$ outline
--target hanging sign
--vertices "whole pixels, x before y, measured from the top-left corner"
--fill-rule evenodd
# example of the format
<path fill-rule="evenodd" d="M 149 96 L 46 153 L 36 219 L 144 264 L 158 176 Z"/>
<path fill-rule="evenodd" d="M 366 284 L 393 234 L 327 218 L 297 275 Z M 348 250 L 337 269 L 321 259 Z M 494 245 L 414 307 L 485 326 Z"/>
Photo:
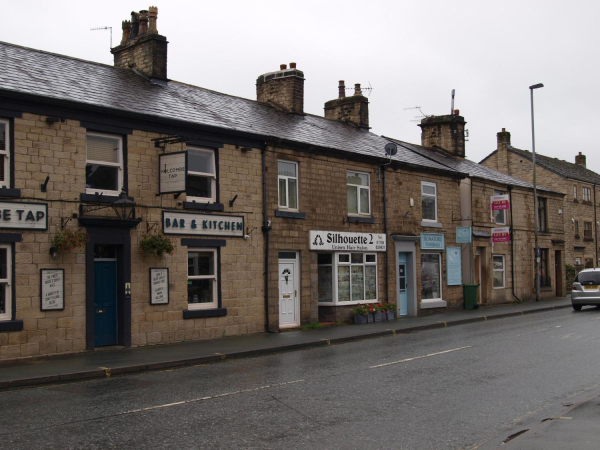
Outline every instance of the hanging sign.
<path fill-rule="evenodd" d="M 152 305 L 167 304 L 169 303 L 169 268 L 150 268 L 150 302 Z"/>
<path fill-rule="evenodd" d="M 163 234 L 188 235 L 224 236 L 237 237 L 244 237 L 245 233 L 244 216 L 236 216 L 178 212 L 172 211 L 163 211 Z"/>
<path fill-rule="evenodd" d="M 456 243 L 471 243 L 472 241 L 472 231 L 471 227 L 456 227 Z"/>
<path fill-rule="evenodd" d="M 386 251 L 386 234 L 324 231 L 317 231 L 311 230 L 309 233 L 309 250 L 316 250 L 351 251 Z"/>
<path fill-rule="evenodd" d="M 510 206 L 509 195 L 496 195 L 490 197 L 490 202 L 492 211 L 501 210 L 508 210 Z"/>
<path fill-rule="evenodd" d="M 187 186 L 187 151 L 182 152 L 168 153 L 159 155 L 159 193 L 161 194 L 186 192 Z"/>
<path fill-rule="evenodd" d="M 492 228 L 492 241 L 493 243 L 504 242 L 510 242 L 510 228 L 508 227 L 501 227 L 497 228 Z"/>
<path fill-rule="evenodd" d="M 0 202 L 0 228 L 36 230 L 48 230 L 47 207 L 47 203 L 3 202 Z"/>
<path fill-rule="evenodd" d="M 444 250 L 444 234 L 437 234 L 421 233 L 421 239 L 420 246 L 421 250 Z"/>
<path fill-rule="evenodd" d="M 40 307 L 42 311 L 63 310 L 65 309 L 64 295 L 64 269 L 40 269 Z"/>
<path fill-rule="evenodd" d="M 462 268 L 461 247 L 446 247 L 446 253 L 447 285 L 462 285 Z"/>

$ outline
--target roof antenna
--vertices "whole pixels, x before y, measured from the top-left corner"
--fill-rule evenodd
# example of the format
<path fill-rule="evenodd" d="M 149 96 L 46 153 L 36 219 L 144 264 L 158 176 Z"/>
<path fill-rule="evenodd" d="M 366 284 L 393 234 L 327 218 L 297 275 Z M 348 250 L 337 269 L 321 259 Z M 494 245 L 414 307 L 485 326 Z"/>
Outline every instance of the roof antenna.
<path fill-rule="evenodd" d="M 92 31 L 103 30 L 110 30 L 110 48 L 112 48 L 112 27 L 106 26 L 105 27 L 93 28 L 89 29 Z"/>
<path fill-rule="evenodd" d="M 451 115 L 454 115 L 454 103 L 455 93 L 455 89 L 452 89 L 451 96 L 452 100 L 451 101 Z"/>

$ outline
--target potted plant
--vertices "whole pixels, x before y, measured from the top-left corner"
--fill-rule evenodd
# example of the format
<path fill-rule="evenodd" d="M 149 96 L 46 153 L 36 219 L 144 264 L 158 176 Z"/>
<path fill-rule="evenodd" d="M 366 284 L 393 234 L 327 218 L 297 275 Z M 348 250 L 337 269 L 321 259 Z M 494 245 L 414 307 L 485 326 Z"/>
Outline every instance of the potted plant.
<path fill-rule="evenodd" d="M 69 250 L 85 246 L 89 239 L 88 235 L 82 228 L 64 228 L 56 233 L 53 240 L 53 244 L 50 249 L 50 253 L 53 259 L 57 259 L 59 250 Z"/>
<path fill-rule="evenodd" d="M 375 304 L 369 305 L 373 314 L 374 320 L 375 322 L 379 322 L 385 320 L 385 312 L 381 304 L 379 303 Z"/>
<path fill-rule="evenodd" d="M 162 257 L 165 253 L 172 254 L 174 250 L 174 246 L 172 240 L 166 237 L 162 231 L 151 234 L 146 234 L 142 235 L 140 242 L 140 247 L 142 252 L 160 257 Z"/>
<path fill-rule="evenodd" d="M 383 303 L 383 308 L 385 312 L 386 318 L 386 320 L 390 321 L 391 320 L 395 320 L 395 304 L 389 303 Z"/>
<path fill-rule="evenodd" d="M 370 314 L 369 309 L 366 305 L 357 305 L 353 310 L 353 319 L 355 324 L 363 324 L 373 321 L 368 319 Z"/>

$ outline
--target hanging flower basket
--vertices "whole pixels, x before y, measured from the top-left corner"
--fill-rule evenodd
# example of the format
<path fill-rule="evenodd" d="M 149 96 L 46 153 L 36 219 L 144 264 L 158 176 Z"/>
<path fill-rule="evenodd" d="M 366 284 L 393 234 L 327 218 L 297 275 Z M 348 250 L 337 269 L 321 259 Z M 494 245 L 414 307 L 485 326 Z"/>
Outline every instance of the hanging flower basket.
<path fill-rule="evenodd" d="M 56 255 L 59 250 L 71 250 L 77 248 L 84 247 L 87 242 L 88 242 L 89 238 L 88 234 L 81 228 L 64 228 L 55 234 L 53 241 L 53 245 L 50 250 L 50 252 L 53 256 Z"/>
<path fill-rule="evenodd" d="M 168 238 L 161 232 L 150 234 L 146 234 L 142 235 L 140 242 L 140 247 L 143 253 L 157 256 L 162 257 L 165 253 L 172 254 L 175 248 L 172 240 Z"/>

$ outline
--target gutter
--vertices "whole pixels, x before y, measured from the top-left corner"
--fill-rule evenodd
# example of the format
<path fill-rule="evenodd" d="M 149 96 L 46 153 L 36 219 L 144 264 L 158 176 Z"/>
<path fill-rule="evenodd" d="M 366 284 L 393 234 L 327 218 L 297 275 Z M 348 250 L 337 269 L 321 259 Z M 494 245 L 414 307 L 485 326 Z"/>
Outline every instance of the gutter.
<path fill-rule="evenodd" d="M 385 263 L 385 282 L 386 294 L 385 292 L 386 303 L 389 303 L 389 288 L 388 251 L 387 239 L 388 237 L 387 209 L 386 194 L 386 166 L 381 166 L 382 171 L 383 187 L 383 199 L 384 221 L 384 233 L 386 237 Z"/>
<path fill-rule="evenodd" d="M 264 297 L 265 319 L 265 332 L 274 333 L 278 332 L 270 330 L 269 310 L 269 233 L 272 229 L 267 218 L 267 199 L 266 176 L 266 154 L 267 144 L 265 141 L 263 149 L 261 149 L 262 161 L 262 175 L 263 207 L 263 224 L 262 229 L 264 236 Z"/>

